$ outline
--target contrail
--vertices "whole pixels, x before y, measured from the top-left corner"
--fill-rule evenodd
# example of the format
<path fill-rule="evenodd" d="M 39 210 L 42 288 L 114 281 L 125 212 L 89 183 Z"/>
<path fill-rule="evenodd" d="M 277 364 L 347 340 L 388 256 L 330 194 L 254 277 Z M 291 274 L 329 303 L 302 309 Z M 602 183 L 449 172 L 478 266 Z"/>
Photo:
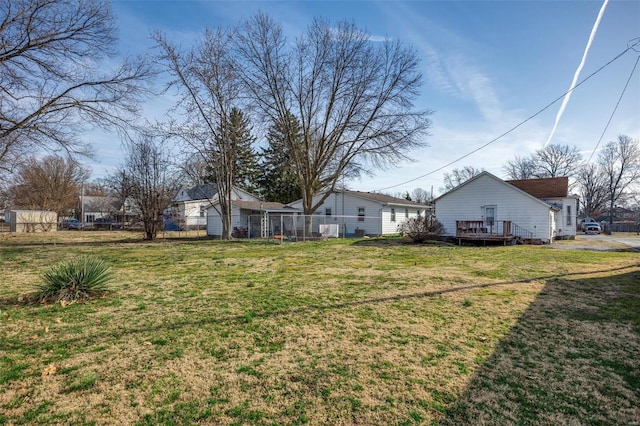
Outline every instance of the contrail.
<path fill-rule="evenodd" d="M 553 137 L 566 106 L 570 98 L 574 87 L 577 81 L 581 71 L 586 61 L 587 56 L 592 43 L 609 0 L 604 0 L 596 20 L 592 29 L 580 63 L 575 73 L 569 90 L 570 90 L 564 98 L 556 117 L 553 128 L 547 140 L 544 145 L 545 148 Z"/>

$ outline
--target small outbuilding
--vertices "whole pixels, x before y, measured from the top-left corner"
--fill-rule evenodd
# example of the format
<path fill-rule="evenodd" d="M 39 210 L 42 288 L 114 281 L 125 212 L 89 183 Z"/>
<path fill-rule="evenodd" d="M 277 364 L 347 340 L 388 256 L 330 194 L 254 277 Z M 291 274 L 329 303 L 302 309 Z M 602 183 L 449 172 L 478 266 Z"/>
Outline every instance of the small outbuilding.
<path fill-rule="evenodd" d="M 11 210 L 9 213 L 9 224 L 10 232 L 22 233 L 43 232 L 52 232 L 57 231 L 57 221 L 58 217 L 57 213 L 52 211 L 30 210 Z"/>

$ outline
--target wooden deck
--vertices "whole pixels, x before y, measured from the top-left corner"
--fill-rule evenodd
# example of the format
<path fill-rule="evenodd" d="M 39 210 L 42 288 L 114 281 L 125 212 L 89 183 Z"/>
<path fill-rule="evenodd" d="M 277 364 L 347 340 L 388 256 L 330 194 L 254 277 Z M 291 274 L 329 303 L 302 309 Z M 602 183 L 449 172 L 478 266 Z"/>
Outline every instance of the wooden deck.
<path fill-rule="evenodd" d="M 490 242 L 502 242 L 506 245 L 515 241 L 520 237 L 513 232 L 514 224 L 510 221 L 496 221 L 492 223 L 485 223 L 484 221 L 470 220 L 456 221 L 456 237 L 459 245 L 463 241 L 469 241 Z"/>

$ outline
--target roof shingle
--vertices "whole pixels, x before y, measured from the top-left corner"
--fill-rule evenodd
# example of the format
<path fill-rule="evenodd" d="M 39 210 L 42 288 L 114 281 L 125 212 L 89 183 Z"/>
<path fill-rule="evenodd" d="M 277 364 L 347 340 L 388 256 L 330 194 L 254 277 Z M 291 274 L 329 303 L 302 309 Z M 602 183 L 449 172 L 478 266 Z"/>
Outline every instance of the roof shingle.
<path fill-rule="evenodd" d="M 556 177 L 552 178 L 529 179 L 523 180 L 507 180 L 504 181 L 531 195 L 537 198 L 543 199 L 546 198 L 563 198 L 568 196 L 568 177 Z"/>

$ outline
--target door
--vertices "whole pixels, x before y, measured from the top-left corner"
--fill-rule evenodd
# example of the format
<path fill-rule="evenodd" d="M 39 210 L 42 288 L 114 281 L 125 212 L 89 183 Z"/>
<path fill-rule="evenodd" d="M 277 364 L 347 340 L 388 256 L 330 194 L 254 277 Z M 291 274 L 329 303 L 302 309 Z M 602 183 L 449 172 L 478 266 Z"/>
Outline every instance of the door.
<path fill-rule="evenodd" d="M 493 232 L 496 215 L 496 206 L 494 205 L 492 206 L 485 206 L 484 209 L 484 215 L 485 227 L 489 229 L 487 230 L 492 233 Z"/>

